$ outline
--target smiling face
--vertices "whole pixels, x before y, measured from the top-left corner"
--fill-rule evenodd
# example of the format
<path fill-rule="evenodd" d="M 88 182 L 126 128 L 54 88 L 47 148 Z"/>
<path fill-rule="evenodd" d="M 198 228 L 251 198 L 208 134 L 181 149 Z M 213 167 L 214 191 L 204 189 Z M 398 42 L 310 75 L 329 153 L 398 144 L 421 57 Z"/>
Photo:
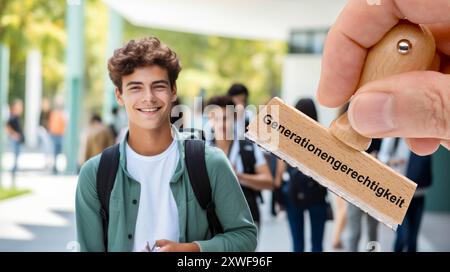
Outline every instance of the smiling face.
<path fill-rule="evenodd" d="M 176 86 L 171 86 L 167 70 L 157 65 L 148 66 L 135 68 L 131 74 L 122 77 L 122 92 L 116 87 L 116 98 L 120 106 L 124 106 L 128 115 L 130 130 L 136 127 L 148 130 L 158 129 L 165 125 L 170 125 L 169 119 L 172 103 L 177 99 L 176 90 Z"/>

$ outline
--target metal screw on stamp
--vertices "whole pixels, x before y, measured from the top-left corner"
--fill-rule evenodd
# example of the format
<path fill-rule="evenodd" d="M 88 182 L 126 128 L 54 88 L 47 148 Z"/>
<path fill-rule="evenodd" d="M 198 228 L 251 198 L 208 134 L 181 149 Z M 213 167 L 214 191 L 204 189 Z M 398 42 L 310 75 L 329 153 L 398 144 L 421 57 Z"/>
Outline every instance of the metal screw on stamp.
<path fill-rule="evenodd" d="M 403 55 L 408 54 L 411 49 L 412 46 L 410 41 L 406 39 L 403 39 L 399 41 L 397 45 L 398 52 Z"/>
<path fill-rule="evenodd" d="M 428 69 L 431 65 L 435 55 L 436 48 L 433 35 L 427 28 L 403 20 L 390 30 L 381 41 L 371 48 L 370 47 L 357 89 L 371 81 L 406 72 L 424 70 Z M 351 126 L 348 120 L 347 114 L 343 114 L 331 123 L 330 132 L 336 137 L 347 145 L 359 151 L 365 151 L 370 145 L 371 139 L 357 133 Z"/>

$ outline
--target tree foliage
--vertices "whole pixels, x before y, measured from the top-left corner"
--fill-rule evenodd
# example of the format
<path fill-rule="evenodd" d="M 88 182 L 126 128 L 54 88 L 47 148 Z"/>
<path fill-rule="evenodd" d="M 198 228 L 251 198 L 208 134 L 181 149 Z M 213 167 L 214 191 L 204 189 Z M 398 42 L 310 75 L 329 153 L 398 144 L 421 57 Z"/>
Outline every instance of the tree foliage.
<path fill-rule="evenodd" d="M 209 36 L 138 27 L 127 23 L 125 29 L 125 39 L 128 40 L 150 35 L 156 36 L 169 46 L 176 51 L 181 60 L 183 69 L 178 80 L 178 88 L 182 97 L 188 98 L 199 94 L 201 89 L 205 89 L 208 95 L 223 94 L 233 82 L 241 82 L 247 85 L 251 93 L 249 102 L 257 104 L 266 102 L 268 98 L 279 94 L 281 86 L 281 71 L 283 58 L 287 49 L 285 42 L 273 41 L 259 41 L 236 39 L 214 36 Z"/>
<path fill-rule="evenodd" d="M 44 94 L 48 96 L 54 95 L 62 86 L 64 78 L 64 52 L 66 40 L 66 34 L 64 26 L 65 12 L 65 0 L 54 0 L 50 1 L 42 0 L 24 0 L 20 1 L 6 0 L 0 0 L 0 42 L 10 48 L 10 82 L 9 95 L 10 99 L 17 97 L 24 98 L 25 86 L 25 74 L 27 53 L 34 48 L 42 52 Z"/>
<path fill-rule="evenodd" d="M 155 35 L 177 52 L 182 62 L 183 69 L 178 82 L 179 94 L 186 98 L 198 95 L 200 89 L 205 89 L 208 95 L 223 94 L 232 83 L 238 81 L 247 85 L 251 92 L 250 102 L 263 103 L 270 97 L 279 93 L 280 88 L 282 59 L 286 51 L 286 43 L 274 41 L 256 41 L 201 35 L 138 27 L 126 22 L 124 30 L 124 41 L 148 35 Z M 65 20 L 67 5 L 65 0 L 0 0 L 0 43 L 10 47 L 10 80 L 9 99 L 24 97 L 26 60 L 27 54 L 31 49 L 37 49 L 42 52 L 43 75 L 43 90 L 45 96 L 52 97 L 64 91 L 65 60 L 67 37 L 65 26 Z M 108 9 L 102 0 L 87 0 L 85 4 L 85 83 L 84 110 L 100 110 L 102 105 L 106 71 L 106 56 L 108 25 Z"/>

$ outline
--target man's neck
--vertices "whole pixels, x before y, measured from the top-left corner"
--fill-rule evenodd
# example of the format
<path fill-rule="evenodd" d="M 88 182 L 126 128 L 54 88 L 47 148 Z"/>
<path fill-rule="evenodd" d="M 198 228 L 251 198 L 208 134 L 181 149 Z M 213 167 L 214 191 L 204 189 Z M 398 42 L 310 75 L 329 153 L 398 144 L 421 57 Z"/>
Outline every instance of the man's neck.
<path fill-rule="evenodd" d="M 137 153 L 144 156 L 154 156 L 159 154 L 165 151 L 170 145 L 173 141 L 173 138 L 170 123 L 168 123 L 159 128 L 151 130 L 141 128 L 134 125 L 130 125 L 128 140 L 128 145 Z"/>

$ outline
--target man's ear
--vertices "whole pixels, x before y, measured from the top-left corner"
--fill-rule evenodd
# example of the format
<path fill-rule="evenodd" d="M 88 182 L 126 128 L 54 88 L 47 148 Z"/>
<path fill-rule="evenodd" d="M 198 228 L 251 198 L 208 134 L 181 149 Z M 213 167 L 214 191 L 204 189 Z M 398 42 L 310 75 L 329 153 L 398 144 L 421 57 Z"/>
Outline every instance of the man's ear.
<path fill-rule="evenodd" d="M 177 98 L 177 87 L 175 83 L 174 86 L 172 88 L 172 98 L 171 102 L 175 102 Z"/>
<path fill-rule="evenodd" d="M 120 91 L 116 86 L 114 91 L 115 93 L 115 97 L 117 102 L 120 106 L 124 106 L 124 103 L 122 99 L 122 93 Z"/>

